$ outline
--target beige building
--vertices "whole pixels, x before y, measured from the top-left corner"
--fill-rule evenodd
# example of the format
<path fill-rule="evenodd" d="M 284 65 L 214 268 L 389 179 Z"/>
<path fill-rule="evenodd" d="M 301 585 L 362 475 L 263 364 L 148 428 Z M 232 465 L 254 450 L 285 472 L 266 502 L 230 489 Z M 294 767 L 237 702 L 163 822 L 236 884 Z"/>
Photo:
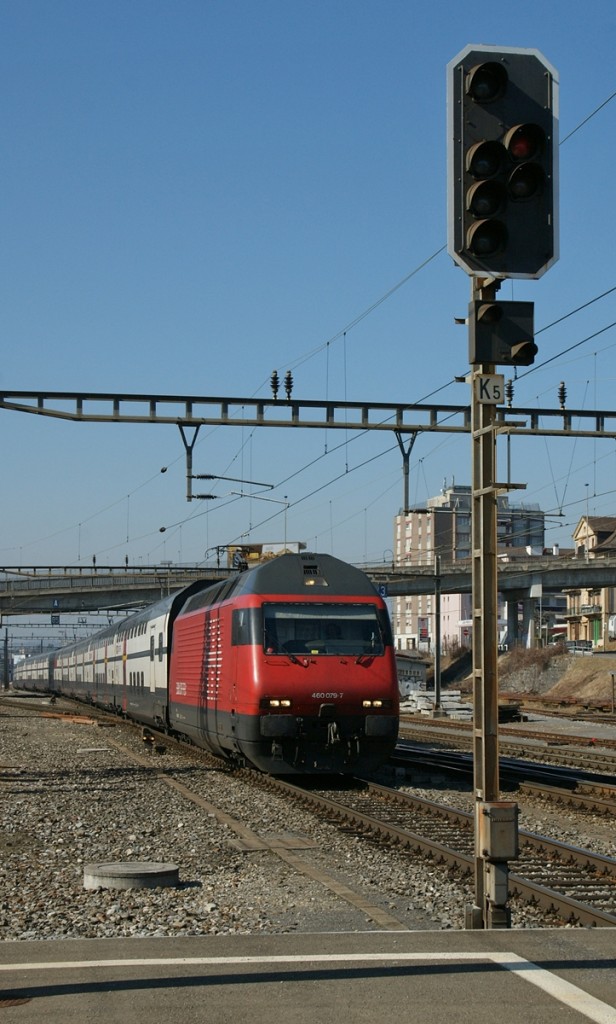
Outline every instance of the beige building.
<path fill-rule="evenodd" d="M 567 623 L 567 640 L 572 641 L 583 641 L 590 642 L 595 646 L 609 646 L 616 638 L 616 587 L 594 588 L 580 587 L 566 591 L 567 601 L 566 619 Z M 616 555 L 616 516 L 582 516 L 573 534 L 576 556 L 581 559 L 593 560 L 606 555 Z"/>

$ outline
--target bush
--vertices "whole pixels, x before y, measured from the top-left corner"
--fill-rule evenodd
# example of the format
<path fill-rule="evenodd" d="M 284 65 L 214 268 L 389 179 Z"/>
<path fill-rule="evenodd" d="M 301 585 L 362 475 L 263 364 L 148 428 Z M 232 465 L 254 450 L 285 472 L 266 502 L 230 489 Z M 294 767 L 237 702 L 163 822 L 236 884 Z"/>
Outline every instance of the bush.
<path fill-rule="evenodd" d="M 563 645 L 533 648 L 517 647 L 512 649 L 499 663 L 499 675 L 503 677 L 527 669 L 534 669 L 540 672 L 546 671 L 551 665 L 555 657 L 560 657 L 567 652 Z"/>

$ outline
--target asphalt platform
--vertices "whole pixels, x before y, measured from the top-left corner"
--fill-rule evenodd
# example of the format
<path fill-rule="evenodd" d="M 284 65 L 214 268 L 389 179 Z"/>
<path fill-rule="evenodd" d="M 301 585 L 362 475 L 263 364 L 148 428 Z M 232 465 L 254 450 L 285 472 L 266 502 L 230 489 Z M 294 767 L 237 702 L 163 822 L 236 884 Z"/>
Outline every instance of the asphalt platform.
<path fill-rule="evenodd" d="M 616 1024 L 616 929 L 553 929 L 545 930 L 435 931 L 221 936 L 169 939 L 81 940 L 0 943 L 0 1024 L 160 1024 L 271 1024 L 275 1020 L 291 1024 L 363 1024 L 367 1022 L 445 1024 Z"/>

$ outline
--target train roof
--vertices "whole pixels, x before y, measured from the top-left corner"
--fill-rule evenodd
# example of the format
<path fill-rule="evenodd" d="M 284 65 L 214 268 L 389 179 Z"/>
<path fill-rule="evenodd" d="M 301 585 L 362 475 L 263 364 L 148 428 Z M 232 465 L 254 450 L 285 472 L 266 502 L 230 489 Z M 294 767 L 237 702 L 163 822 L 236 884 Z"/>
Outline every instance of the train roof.
<path fill-rule="evenodd" d="M 62 655 L 72 651 L 78 652 L 89 650 L 92 645 L 98 646 L 105 638 L 112 638 L 168 613 L 174 618 L 190 596 L 198 592 L 211 589 L 212 585 L 210 580 L 197 580 L 128 616 L 72 644 L 64 645 L 52 652 L 53 656 Z"/>
<path fill-rule="evenodd" d="M 328 554 L 301 552 L 280 555 L 214 584 L 207 580 L 198 580 L 118 622 L 74 643 L 55 650 L 50 656 L 66 655 L 69 651 L 79 652 L 87 650 L 107 637 L 111 638 L 169 612 L 172 622 L 177 615 L 235 597 L 253 594 L 266 595 L 313 596 L 317 593 L 323 597 L 375 597 L 379 594 L 367 575 L 358 568 Z"/>
<path fill-rule="evenodd" d="M 240 596 L 254 595 L 275 595 L 312 596 L 316 593 L 324 597 L 378 597 L 375 587 L 363 571 L 328 554 L 303 552 L 279 555 L 250 569 L 238 573 L 230 579 L 189 597 L 182 609 L 182 613 L 192 611 L 204 606 Z"/>

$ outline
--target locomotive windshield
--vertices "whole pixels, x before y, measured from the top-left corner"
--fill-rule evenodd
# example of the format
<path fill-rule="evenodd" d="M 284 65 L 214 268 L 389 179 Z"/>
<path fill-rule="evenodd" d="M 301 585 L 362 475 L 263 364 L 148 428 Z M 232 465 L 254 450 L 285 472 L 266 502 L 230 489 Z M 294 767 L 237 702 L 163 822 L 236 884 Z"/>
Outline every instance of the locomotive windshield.
<path fill-rule="evenodd" d="M 269 653 L 344 655 L 383 655 L 388 630 L 383 621 L 376 606 L 367 604 L 268 603 L 263 606 L 264 649 Z"/>

